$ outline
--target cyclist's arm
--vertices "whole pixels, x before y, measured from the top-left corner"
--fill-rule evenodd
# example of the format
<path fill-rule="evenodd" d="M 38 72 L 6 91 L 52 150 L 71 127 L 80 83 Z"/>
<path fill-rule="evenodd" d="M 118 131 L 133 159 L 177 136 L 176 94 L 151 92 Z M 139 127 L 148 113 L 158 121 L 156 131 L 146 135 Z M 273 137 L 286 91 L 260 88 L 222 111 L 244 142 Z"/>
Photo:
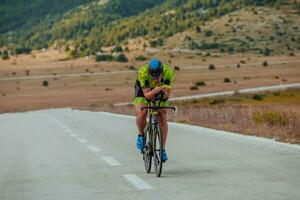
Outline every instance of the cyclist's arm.
<path fill-rule="evenodd" d="M 145 97 L 147 99 L 153 99 L 157 93 L 158 94 L 161 90 L 161 87 L 155 87 L 152 91 L 150 88 L 146 88 L 142 89 Z"/>

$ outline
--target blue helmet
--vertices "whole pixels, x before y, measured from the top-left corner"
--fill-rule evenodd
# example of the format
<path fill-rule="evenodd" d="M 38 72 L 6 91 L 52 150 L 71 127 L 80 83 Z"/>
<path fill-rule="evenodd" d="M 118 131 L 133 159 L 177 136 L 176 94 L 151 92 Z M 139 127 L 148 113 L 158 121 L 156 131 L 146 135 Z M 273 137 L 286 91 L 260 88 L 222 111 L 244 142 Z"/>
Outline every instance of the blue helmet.
<path fill-rule="evenodd" d="M 151 59 L 148 65 L 149 73 L 149 75 L 152 77 L 156 78 L 160 76 L 162 74 L 163 70 L 162 64 L 161 61 L 160 61 L 156 59 L 152 59 L 152 61 Z"/>

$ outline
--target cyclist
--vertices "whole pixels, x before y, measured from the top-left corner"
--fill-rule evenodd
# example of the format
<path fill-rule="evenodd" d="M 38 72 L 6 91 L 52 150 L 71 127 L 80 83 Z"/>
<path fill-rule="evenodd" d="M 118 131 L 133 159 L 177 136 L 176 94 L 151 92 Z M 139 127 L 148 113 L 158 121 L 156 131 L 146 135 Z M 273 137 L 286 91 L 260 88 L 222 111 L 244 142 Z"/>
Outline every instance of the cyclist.
<path fill-rule="evenodd" d="M 147 99 L 153 99 L 156 95 L 162 91 L 164 94 L 162 98 L 161 106 L 168 106 L 169 102 L 168 101 L 174 77 L 173 71 L 167 64 L 162 64 L 160 60 L 152 59 L 149 63 L 145 64 L 140 68 L 136 82 L 135 87 L 135 98 L 136 120 L 136 124 L 139 132 L 138 134 L 136 146 L 141 151 L 144 147 L 144 138 L 143 136 L 146 125 L 147 110 L 141 110 L 142 107 L 147 106 Z M 159 125 L 161 129 L 162 135 L 163 148 L 162 161 L 165 162 L 168 158 L 165 149 L 166 142 L 168 129 L 167 120 L 167 109 L 161 109 L 158 114 L 158 119 Z"/>

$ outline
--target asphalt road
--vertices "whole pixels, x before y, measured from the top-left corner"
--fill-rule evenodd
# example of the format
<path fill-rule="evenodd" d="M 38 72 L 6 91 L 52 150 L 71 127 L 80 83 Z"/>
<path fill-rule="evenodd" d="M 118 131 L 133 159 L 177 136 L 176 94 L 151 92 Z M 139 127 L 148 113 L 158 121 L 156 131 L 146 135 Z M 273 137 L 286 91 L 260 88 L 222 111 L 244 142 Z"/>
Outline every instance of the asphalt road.
<path fill-rule="evenodd" d="M 161 178 L 156 178 L 154 173 L 148 174 L 144 172 L 142 157 L 135 148 L 136 131 L 134 118 L 124 116 L 98 112 L 79 111 L 67 109 L 57 109 L 32 112 L 0 115 L 0 200 L 7 200 L 66 200 L 103 200 L 107 199 L 138 200 L 162 199 L 171 200 L 177 199 L 232 200 L 269 200 L 295 200 L 300 198 L 300 146 L 283 144 L 270 140 L 185 125 L 170 124 L 170 132 L 167 147 L 169 159 L 164 166 Z"/>

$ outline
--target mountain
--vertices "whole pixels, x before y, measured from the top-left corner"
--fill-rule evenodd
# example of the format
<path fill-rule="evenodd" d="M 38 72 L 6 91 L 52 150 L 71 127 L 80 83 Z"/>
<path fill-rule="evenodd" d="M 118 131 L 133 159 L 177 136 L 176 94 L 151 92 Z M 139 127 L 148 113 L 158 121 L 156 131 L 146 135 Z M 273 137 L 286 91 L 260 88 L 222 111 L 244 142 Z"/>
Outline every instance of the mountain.
<path fill-rule="evenodd" d="M 54 0 L 50 1 L 42 0 L 0 0 L 0 33 L 5 33 L 5 32 L 17 30 L 26 27 L 30 28 L 30 27 L 35 25 L 46 17 L 62 14 L 70 9 L 91 1 L 92 0 L 71 0 L 73 1 L 65 0 Z"/>
<path fill-rule="evenodd" d="M 48 46 L 72 48 L 77 51 L 79 56 L 94 54 L 104 46 L 118 45 L 134 38 L 143 37 L 148 41 L 148 45 L 155 47 L 166 44 L 179 34 L 189 32 L 187 36 L 176 46 L 193 49 L 217 49 L 221 51 L 246 51 L 255 49 L 267 54 L 271 52 L 271 49 L 263 48 L 265 42 L 274 43 L 279 38 L 289 36 L 294 44 L 299 38 L 299 16 L 298 12 L 300 7 L 296 1 L 286 0 L 125 0 L 107 0 L 98 1 L 78 0 L 71 3 L 56 0 L 49 3 L 45 0 L 35 0 L 26 4 L 26 1 L 16 0 L 5 1 L 1 0 L 0 13 L 6 13 L 1 21 L 0 38 L 0 45 L 9 48 L 23 47 L 38 48 L 43 48 Z M 265 26 L 272 28 L 264 32 L 268 35 L 260 35 L 264 30 L 248 36 L 246 30 L 259 22 L 263 17 Z M 237 17 L 227 17 L 236 13 L 241 19 L 243 14 L 250 16 L 241 23 Z M 281 45 L 288 45 L 291 50 L 299 47 L 291 47 L 290 43 L 285 43 L 282 38 Z M 226 29 L 228 33 L 215 28 L 212 24 L 217 23 L 219 28 Z M 12 6 L 16 4 L 17 12 L 11 12 Z M 291 19 L 285 16 L 292 14 Z M 292 27 L 285 31 L 284 27 Z M 273 13 L 273 17 L 267 17 Z"/>

